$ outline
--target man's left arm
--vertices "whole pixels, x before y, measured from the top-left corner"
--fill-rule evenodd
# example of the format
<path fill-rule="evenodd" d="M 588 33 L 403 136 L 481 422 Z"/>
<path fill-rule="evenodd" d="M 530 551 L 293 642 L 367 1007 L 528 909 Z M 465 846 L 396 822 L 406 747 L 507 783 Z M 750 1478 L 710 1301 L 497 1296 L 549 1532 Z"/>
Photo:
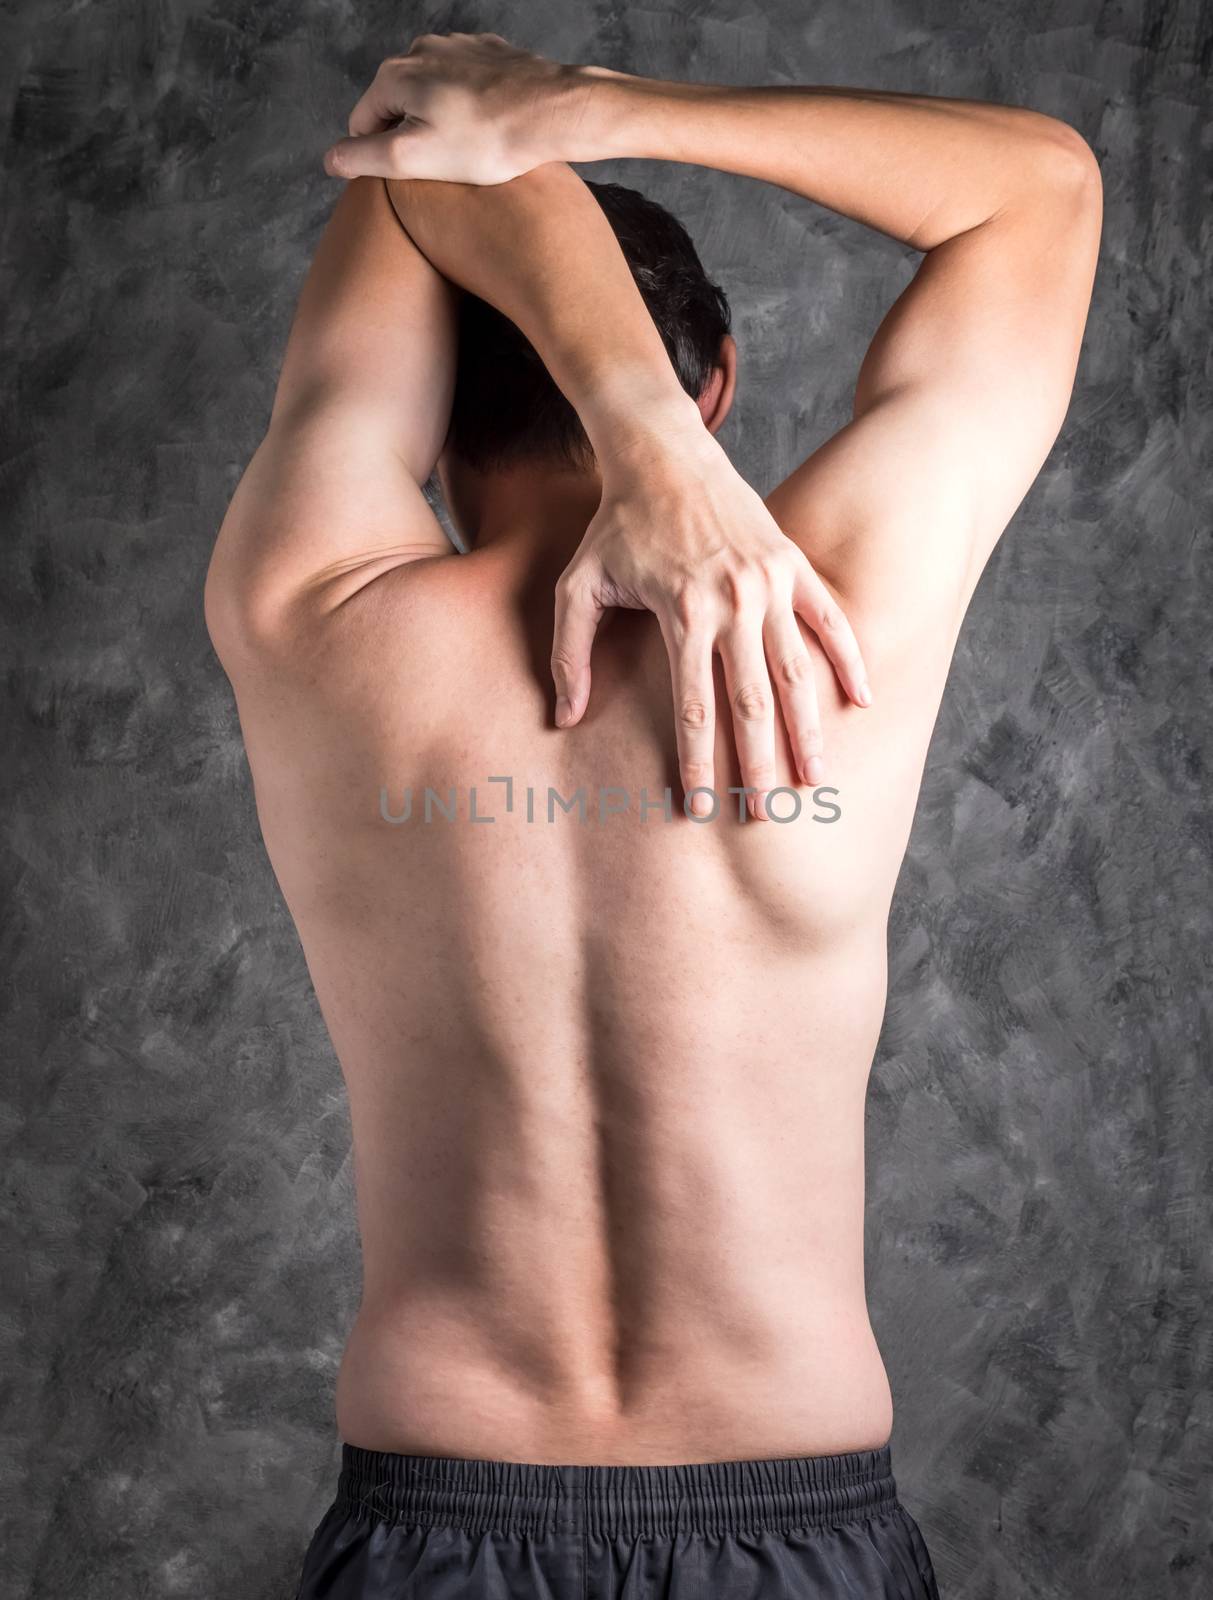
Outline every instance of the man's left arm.
<path fill-rule="evenodd" d="M 346 186 L 323 233 L 298 302 L 268 427 L 242 478 L 220 529 L 207 578 L 205 601 L 208 629 L 226 667 L 263 643 L 288 637 L 304 595 L 331 609 L 385 570 L 419 558 L 451 554 L 451 545 L 422 493 L 446 436 L 454 382 L 456 291 L 418 250 L 402 227 L 379 178 L 358 178 Z"/>
<path fill-rule="evenodd" d="M 810 660 L 798 617 L 813 630 L 844 688 L 860 705 L 867 702 L 863 658 L 848 622 L 803 553 L 786 537 L 715 439 L 696 400 L 684 391 L 606 215 L 583 181 L 566 164 L 554 161 L 497 186 L 426 180 L 388 182 L 389 195 L 408 233 L 441 273 L 510 318 L 527 337 L 581 420 L 601 473 L 601 501 L 576 555 L 557 585 L 552 661 L 559 726 L 572 726 L 583 714 L 589 697 L 591 644 L 604 609 L 619 606 L 650 610 L 661 628 L 670 657 L 681 780 L 686 791 L 713 787 L 716 717 L 713 654 L 722 657 L 742 781 L 754 790 L 753 814 L 764 815 L 759 797 L 775 782 L 775 713 L 778 705 L 801 782 L 821 782 L 820 720 Z"/>

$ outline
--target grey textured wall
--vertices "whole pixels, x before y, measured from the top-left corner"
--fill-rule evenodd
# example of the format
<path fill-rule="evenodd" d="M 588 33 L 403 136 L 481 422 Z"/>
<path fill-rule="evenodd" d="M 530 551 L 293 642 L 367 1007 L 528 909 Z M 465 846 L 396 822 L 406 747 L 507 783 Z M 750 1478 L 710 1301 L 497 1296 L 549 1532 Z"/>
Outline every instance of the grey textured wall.
<path fill-rule="evenodd" d="M 232 704 L 204 634 L 199 597 L 212 534 L 267 414 L 293 298 L 334 192 L 317 161 L 383 50 L 431 27 L 490 27 L 560 56 L 685 77 L 850 83 L 1024 101 L 1074 121 L 1103 159 L 1107 217 L 1103 259 L 1078 387 L 1066 431 L 979 590 L 950 683 L 894 919 L 892 997 L 870 1105 L 870 1294 L 898 1405 L 894 1459 L 949 1598 L 1202 1596 L 1210 1592 L 1208 1324 L 1210 820 L 1208 475 L 1210 470 L 1208 112 L 1201 85 L 1213 45 L 1196 4 L 1135 0 L 888 0 L 652 7 L 557 3 L 469 8 L 202 0 L 33 1 L 6 14 L 3 453 L 10 810 L 5 933 L 3 1432 L 4 1594 L 27 1597 L 287 1597 L 335 1469 L 329 1391 L 358 1284 L 344 1100 L 295 939 L 261 854 Z M 844 415 L 847 376 L 911 262 L 897 247 L 762 186 L 686 169 L 629 169 L 685 218 L 737 306 L 745 382 L 728 443 L 762 488 Z"/>

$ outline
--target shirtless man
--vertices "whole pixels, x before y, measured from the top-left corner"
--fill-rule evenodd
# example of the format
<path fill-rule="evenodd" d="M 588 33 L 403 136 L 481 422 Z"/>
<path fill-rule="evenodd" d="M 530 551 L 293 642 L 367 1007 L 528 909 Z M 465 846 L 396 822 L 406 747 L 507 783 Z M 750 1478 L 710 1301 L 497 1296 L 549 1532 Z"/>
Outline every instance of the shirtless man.
<path fill-rule="evenodd" d="M 1087 146 L 1067 126 L 1023 109 L 844 90 L 651 82 L 598 69 L 560 67 L 483 35 L 427 39 L 385 64 L 326 162 L 352 180 L 338 200 L 298 306 L 270 424 L 221 528 L 206 593 L 209 627 L 233 685 L 270 859 L 296 922 L 351 1103 L 365 1285 L 336 1388 L 343 1447 L 337 1497 L 312 1538 L 299 1593 L 306 1600 L 405 1596 L 901 1596 L 936 1592 L 919 1529 L 896 1498 L 887 1376 L 865 1310 L 863 1223 L 865 1086 L 886 998 L 886 923 L 937 709 L 967 602 L 1004 527 L 1052 446 L 1068 403 L 1091 287 L 1100 228 L 1100 179 Z M 857 378 L 853 419 L 762 501 L 731 467 L 713 435 L 729 409 L 737 358 L 689 243 L 665 289 L 644 267 L 644 250 L 679 253 L 626 198 L 597 195 L 564 163 L 661 156 L 757 177 L 860 220 L 925 253 L 911 285 L 883 320 Z M 454 554 L 421 491 L 434 467 L 469 554 Z M 562 396 L 486 302 L 526 334 Z M 718 317 L 710 359 L 696 377 L 694 343 Z"/>

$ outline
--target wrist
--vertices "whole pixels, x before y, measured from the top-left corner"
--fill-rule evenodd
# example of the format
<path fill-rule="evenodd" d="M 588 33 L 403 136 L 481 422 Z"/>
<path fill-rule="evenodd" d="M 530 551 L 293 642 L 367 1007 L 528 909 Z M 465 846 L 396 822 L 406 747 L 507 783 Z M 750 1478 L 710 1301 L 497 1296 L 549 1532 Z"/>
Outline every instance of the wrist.
<path fill-rule="evenodd" d="M 604 472 L 638 455 L 658 452 L 664 445 L 679 449 L 687 439 L 706 433 L 697 404 L 679 384 L 671 369 L 661 371 L 617 369 L 581 386 L 577 399 L 578 415 Z"/>
<path fill-rule="evenodd" d="M 649 501 L 672 488 L 680 493 L 697 484 L 697 494 L 706 493 L 728 458 L 704 424 L 696 406 L 689 412 L 667 417 L 650 425 L 614 435 L 606 449 L 596 449 L 604 497 L 641 495 Z"/>
<path fill-rule="evenodd" d="M 691 87 L 672 85 L 596 65 L 567 65 L 560 88 L 560 113 L 553 121 L 559 150 L 546 158 L 583 163 L 642 155 L 653 141 L 648 130 L 649 119 L 659 112 L 664 90 Z"/>

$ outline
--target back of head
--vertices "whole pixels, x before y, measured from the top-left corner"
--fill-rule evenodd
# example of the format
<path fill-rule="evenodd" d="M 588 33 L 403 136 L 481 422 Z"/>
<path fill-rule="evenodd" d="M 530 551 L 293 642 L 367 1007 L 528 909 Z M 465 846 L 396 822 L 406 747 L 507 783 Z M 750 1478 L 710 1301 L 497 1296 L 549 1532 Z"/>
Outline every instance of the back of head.
<path fill-rule="evenodd" d="M 460 305 L 456 381 L 447 446 L 456 457 L 477 471 L 494 471 L 525 462 L 549 461 L 582 470 L 592 464 L 594 455 L 575 411 L 558 389 L 532 345 L 510 320 L 479 298 L 465 294 Z M 636 191 L 620 184 L 587 184 L 609 220 L 683 388 L 695 399 L 704 391 L 717 362 L 721 340 L 730 330 L 730 310 L 724 291 L 707 277 L 688 232 L 669 211 Z M 568 240 L 569 251 L 578 249 L 577 239 Z"/>

